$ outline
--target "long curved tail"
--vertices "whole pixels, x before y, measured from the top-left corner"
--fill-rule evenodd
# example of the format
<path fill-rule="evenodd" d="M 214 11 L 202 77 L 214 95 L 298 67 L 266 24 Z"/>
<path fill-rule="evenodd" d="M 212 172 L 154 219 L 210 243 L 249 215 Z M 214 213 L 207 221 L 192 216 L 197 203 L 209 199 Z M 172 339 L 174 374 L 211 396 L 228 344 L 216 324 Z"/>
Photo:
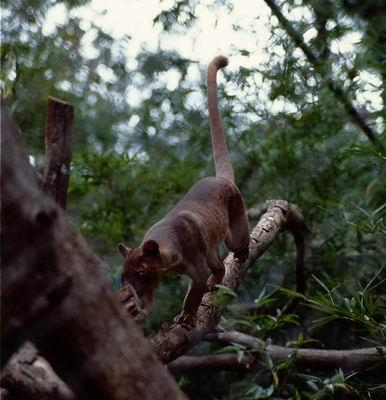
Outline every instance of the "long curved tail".
<path fill-rule="evenodd" d="M 218 70 L 228 65 L 228 59 L 223 56 L 216 56 L 211 62 L 208 67 L 207 78 L 208 104 L 210 127 L 211 131 L 212 145 L 215 168 L 216 176 L 224 178 L 234 183 L 234 173 L 226 143 L 219 111 L 217 103 L 217 87 L 216 76 Z"/>

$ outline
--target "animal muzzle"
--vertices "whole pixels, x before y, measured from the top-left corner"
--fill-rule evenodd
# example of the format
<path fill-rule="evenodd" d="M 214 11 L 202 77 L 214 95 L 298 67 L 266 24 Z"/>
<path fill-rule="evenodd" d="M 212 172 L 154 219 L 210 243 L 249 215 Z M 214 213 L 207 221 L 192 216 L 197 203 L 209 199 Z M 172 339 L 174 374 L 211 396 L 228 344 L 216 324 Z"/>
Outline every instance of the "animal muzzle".
<path fill-rule="evenodd" d="M 131 284 L 127 284 L 121 288 L 117 292 L 119 301 L 122 305 L 127 313 L 133 318 L 137 320 L 142 319 L 140 316 L 144 313 L 141 302 L 135 289 Z"/>

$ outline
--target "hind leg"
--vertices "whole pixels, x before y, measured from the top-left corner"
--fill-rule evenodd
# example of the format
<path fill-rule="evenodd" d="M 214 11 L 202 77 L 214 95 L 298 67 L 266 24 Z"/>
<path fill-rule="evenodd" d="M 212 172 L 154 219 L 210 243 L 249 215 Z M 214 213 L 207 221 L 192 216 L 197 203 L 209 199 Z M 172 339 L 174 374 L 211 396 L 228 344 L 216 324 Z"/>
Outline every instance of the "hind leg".
<path fill-rule="evenodd" d="M 207 287 L 209 291 L 213 291 L 216 289 L 216 285 L 221 283 L 225 274 L 225 269 L 224 265 L 219 256 L 217 250 L 214 250 L 209 254 L 207 258 L 207 262 L 212 274 L 209 278 L 207 282 Z"/>
<path fill-rule="evenodd" d="M 243 200 L 240 193 L 236 193 L 230 201 L 228 210 L 229 214 L 229 231 L 225 241 L 227 248 L 231 251 L 235 253 L 235 256 L 239 261 L 244 262 L 248 259 L 249 251 L 249 232 L 250 234 L 249 224 Z"/>

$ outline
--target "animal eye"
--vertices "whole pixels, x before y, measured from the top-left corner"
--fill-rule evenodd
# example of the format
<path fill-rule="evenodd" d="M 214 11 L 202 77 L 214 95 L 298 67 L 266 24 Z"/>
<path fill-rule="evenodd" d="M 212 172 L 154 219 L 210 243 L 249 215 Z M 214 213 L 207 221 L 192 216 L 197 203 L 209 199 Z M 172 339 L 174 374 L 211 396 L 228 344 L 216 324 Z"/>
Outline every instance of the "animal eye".
<path fill-rule="evenodd" d="M 139 278 L 144 276 L 144 272 L 142 271 L 136 271 L 134 275 Z"/>

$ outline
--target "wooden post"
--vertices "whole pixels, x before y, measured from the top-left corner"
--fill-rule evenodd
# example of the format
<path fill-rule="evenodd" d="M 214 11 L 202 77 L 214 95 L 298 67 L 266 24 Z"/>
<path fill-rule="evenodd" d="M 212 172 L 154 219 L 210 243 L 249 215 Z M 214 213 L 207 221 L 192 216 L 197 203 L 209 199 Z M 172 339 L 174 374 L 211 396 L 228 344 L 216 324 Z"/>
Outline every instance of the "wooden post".
<path fill-rule="evenodd" d="M 64 209 L 66 205 L 67 191 L 69 182 L 70 170 L 70 164 L 72 156 L 72 130 L 74 115 L 74 108 L 72 105 L 51 97 L 48 102 L 48 114 L 46 128 L 46 155 L 45 166 L 42 185 L 44 190 Z"/>

